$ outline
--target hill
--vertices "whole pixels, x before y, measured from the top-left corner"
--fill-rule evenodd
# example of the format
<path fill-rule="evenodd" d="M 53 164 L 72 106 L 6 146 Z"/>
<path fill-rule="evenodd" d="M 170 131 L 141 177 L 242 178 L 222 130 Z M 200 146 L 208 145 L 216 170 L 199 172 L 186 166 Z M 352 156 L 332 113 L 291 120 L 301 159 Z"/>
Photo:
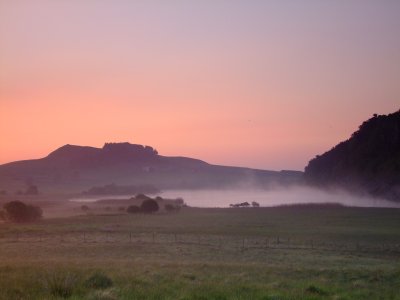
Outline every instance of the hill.
<path fill-rule="evenodd" d="M 370 119 L 364 122 L 359 128 L 348 140 L 340 143 L 329 151 L 311 160 L 305 170 L 305 180 L 309 183 L 323 187 L 336 186 L 344 187 L 353 191 L 362 192 L 376 197 L 380 197 L 396 201 L 400 201 L 400 110 L 396 112 L 388 115 L 375 115 Z"/>
<path fill-rule="evenodd" d="M 126 143 L 106 143 L 103 148 L 99 148 L 69 145 L 65 145 L 51 153 L 46 157 L 41 159 L 21 161 L 0 165 L 0 190 L 5 190 L 9 193 L 13 193 L 17 190 L 25 189 L 27 185 L 34 184 L 38 186 L 40 191 L 51 192 L 65 191 L 70 192 L 81 192 L 95 186 L 102 186 L 112 184 L 131 186 L 151 185 L 159 189 L 179 189 L 220 188 L 241 185 L 252 185 L 266 187 L 272 184 L 288 184 L 299 181 L 303 172 L 291 171 L 283 171 L 279 172 L 246 168 L 213 165 L 197 159 L 182 157 L 171 157 L 161 156 L 153 147 Z"/>

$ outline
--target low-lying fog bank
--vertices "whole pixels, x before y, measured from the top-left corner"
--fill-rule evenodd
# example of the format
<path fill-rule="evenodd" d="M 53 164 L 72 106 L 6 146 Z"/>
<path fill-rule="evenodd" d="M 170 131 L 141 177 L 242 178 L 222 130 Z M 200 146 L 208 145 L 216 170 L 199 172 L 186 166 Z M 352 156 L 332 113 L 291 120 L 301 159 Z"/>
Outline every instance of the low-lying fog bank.
<path fill-rule="evenodd" d="M 186 204 L 193 207 L 227 207 L 231 204 L 246 202 L 250 203 L 254 201 L 258 203 L 263 207 L 267 207 L 292 204 L 305 203 L 339 203 L 346 206 L 367 207 L 393 207 L 400 208 L 400 203 L 391 202 L 387 200 L 356 196 L 342 191 L 325 191 L 302 186 L 275 188 L 270 190 L 252 189 L 207 190 L 169 190 L 159 193 L 161 197 L 170 199 L 183 198 Z M 115 196 L 84 196 L 71 199 L 71 201 L 78 202 L 94 202 L 101 199 L 128 199 L 135 195 L 117 195 Z"/>
<path fill-rule="evenodd" d="M 238 189 L 222 190 L 170 190 L 162 192 L 161 196 L 165 198 L 175 198 L 179 197 L 183 198 L 188 205 L 194 207 L 229 207 L 230 204 L 245 202 L 258 202 L 260 206 L 267 207 L 282 205 L 302 203 L 339 203 L 347 206 L 368 207 L 400 207 L 400 203 L 395 203 L 390 201 L 365 197 L 360 197 L 341 191 L 330 192 L 312 188 L 295 186 L 295 187 L 276 188 L 269 190 Z"/>

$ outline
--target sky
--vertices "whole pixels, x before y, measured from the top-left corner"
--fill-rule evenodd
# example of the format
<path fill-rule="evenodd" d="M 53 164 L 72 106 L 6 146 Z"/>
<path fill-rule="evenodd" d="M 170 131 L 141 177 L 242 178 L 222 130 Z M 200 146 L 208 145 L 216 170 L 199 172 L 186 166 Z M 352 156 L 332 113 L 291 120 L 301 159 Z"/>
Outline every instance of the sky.
<path fill-rule="evenodd" d="M 348 138 L 362 122 L 375 114 L 387 114 L 400 109 L 400 0 L 299 1 L 279 0 L 207 0 L 195 1 L 173 0 L 56 0 L 0 0 L 0 159 L 0 163 L 42 157 L 64 144 L 71 144 L 101 147 L 106 142 L 128 142 L 154 146 L 162 155 L 196 157 L 211 163 L 277 170 L 286 169 L 303 170 L 310 159 Z"/>

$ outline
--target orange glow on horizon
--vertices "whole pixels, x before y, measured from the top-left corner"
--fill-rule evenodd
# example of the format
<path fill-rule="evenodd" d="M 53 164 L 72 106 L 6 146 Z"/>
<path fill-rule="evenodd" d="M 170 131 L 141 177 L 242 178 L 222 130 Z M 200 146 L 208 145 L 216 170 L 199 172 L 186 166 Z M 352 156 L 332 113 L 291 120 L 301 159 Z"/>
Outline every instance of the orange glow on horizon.
<path fill-rule="evenodd" d="M 399 3 L 371 4 L 364 10 L 354 3 L 309 3 L 284 5 L 270 2 L 217 4 L 213 1 L 164 5 L 162 1 L 149 4 L 144 2 L 102 3 L 40 0 L 36 1 L 0 2 L 0 134 L 3 138 L 0 150 L 0 164 L 18 160 L 43 157 L 65 143 L 100 147 L 106 142 L 129 142 L 154 146 L 161 155 L 195 157 L 211 163 L 267 169 L 303 169 L 309 160 L 350 136 L 360 124 L 374 113 L 385 114 L 398 110 L 400 62 L 399 52 L 400 46 L 400 7 Z M 334 11 L 342 13 L 340 24 Z"/>

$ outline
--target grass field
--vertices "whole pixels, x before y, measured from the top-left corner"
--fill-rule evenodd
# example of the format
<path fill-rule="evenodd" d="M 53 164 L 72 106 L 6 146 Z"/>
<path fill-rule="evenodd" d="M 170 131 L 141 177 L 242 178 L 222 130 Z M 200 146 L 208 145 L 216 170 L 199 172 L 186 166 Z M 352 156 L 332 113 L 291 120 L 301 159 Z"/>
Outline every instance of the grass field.
<path fill-rule="evenodd" d="M 283 207 L 279 208 L 240 209 L 207 209 L 185 208 L 178 213 L 147 215 L 128 215 L 114 210 L 103 214 L 99 209 L 96 214 L 47 219 L 35 224 L 0 224 L 0 299 L 55 299 L 59 298 L 84 299 L 400 299 L 400 209 L 324 207 Z"/>

